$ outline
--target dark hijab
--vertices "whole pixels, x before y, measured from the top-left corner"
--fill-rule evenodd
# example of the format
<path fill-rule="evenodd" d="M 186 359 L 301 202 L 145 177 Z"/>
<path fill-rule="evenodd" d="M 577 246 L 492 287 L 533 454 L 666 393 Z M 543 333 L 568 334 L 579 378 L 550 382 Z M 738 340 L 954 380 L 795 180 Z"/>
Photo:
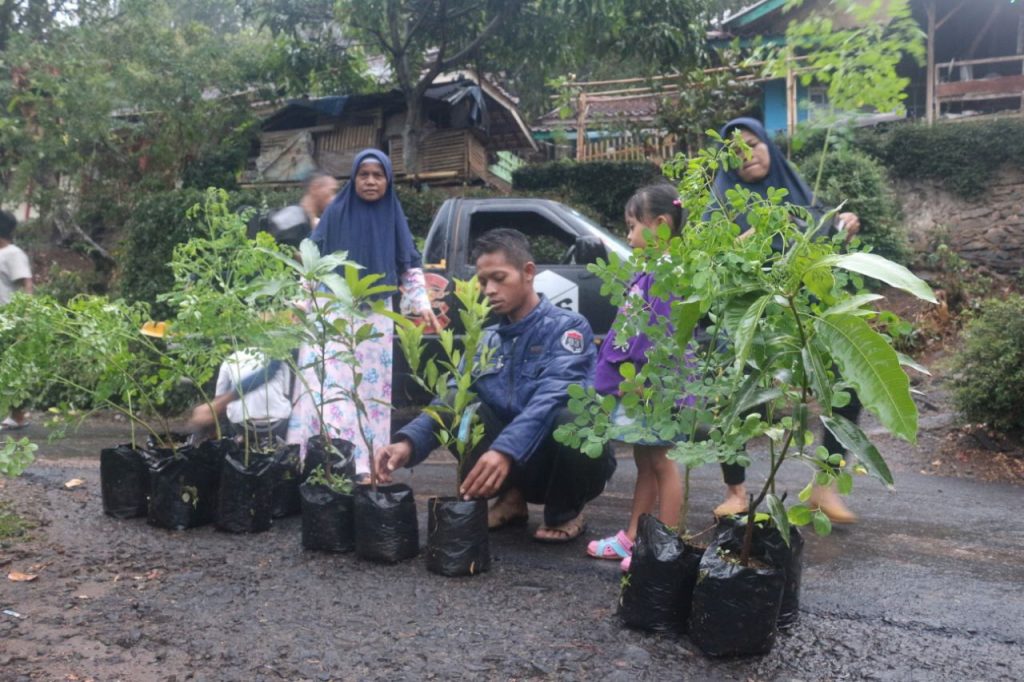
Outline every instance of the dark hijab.
<path fill-rule="evenodd" d="M 714 199 L 719 204 L 724 203 L 727 190 L 740 186 L 766 199 L 770 188 L 784 188 L 788 190 L 788 194 L 784 201 L 790 204 L 811 209 L 814 202 L 813 194 L 803 179 L 787 160 L 781 151 L 769 136 L 761 123 L 752 118 L 738 118 L 730 121 L 720 130 L 722 139 L 729 139 L 737 129 L 747 129 L 768 147 L 770 159 L 770 166 L 768 175 L 758 182 L 748 183 L 740 179 L 737 169 L 720 169 L 715 178 L 713 187 Z M 735 221 L 743 233 L 749 228 L 746 215 L 738 215 Z"/>
<path fill-rule="evenodd" d="M 365 149 L 355 157 L 349 181 L 324 212 L 311 238 L 324 254 L 346 250 L 349 259 L 363 266 L 361 277 L 375 272 L 384 276 L 378 284 L 397 286 L 399 275 L 410 269 L 422 267 L 422 259 L 413 242 L 408 223 L 394 189 L 392 166 L 387 155 L 376 149 Z M 379 163 L 384 168 L 388 184 L 385 194 L 377 201 L 367 202 L 357 196 L 355 190 L 355 178 L 361 164 L 366 161 Z"/>

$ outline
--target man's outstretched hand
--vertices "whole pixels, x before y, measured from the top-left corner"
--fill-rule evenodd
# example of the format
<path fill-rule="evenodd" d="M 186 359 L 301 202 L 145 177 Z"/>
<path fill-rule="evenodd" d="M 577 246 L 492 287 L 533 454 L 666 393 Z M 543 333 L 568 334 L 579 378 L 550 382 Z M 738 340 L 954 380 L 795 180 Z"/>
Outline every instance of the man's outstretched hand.
<path fill-rule="evenodd" d="M 373 466 L 377 480 L 383 483 L 391 483 L 393 472 L 407 463 L 412 455 L 412 445 L 406 438 L 398 442 L 378 448 L 373 455 Z"/>
<path fill-rule="evenodd" d="M 508 456 L 495 450 L 489 450 L 482 455 L 466 477 L 460 489 L 460 495 L 467 500 L 477 498 L 490 498 L 497 494 L 508 475 L 511 467 L 511 461 Z"/>

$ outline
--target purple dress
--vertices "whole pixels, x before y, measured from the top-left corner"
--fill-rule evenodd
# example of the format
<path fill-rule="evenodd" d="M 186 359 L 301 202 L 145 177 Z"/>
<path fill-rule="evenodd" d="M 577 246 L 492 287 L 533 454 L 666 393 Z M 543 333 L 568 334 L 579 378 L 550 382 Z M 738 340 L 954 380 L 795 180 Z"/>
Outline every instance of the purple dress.
<path fill-rule="evenodd" d="M 631 362 L 638 368 L 647 362 L 646 354 L 653 344 L 645 335 L 640 334 L 623 342 L 616 340 L 616 333 L 613 328 L 605 338 L 600 347 L 595 370 L 594 386 L 598 393 L 605 395 L 618 395 L 622 379 L 618 367 L 625 362 Z M 633 314 L 637 305 L 650 312 L 649 324 L 654 322 L 658 316 L 667 317 L 670 312 L 671 302 L 650 295 L 650 288 L 654 281 L 653 275 L 641 272 L 635 275 L 629 284 L 626 300 L 619 309 L 616 318 Z"/>
<path fill-rule="evenodd" d="M 630 362 L 639 370 L 647 361 L 647 352 L 654 345 L 646 335 L 639 334 L 623 342 L 616 339 L 616 333 L 613 327 L 600 346 L 595 370 L 594 387 L 598 394 L 620 396 L 619 388 L 622 378 L 619 369 L 623 363 Z M 629 284 L 626 299 L 617 313 L 617 317 L 637 314 L 638 309 L 649 312 L 648 324 L 652 324 L 660 317 L 669 317 L 672 300 L 665 300 L 652 295 L 650 290 L 654 280 L 653 275 L 641 272 L 635 275 Z M 634 422 L 625 413 L 620 401 L 611 416 L 615 426 L 629 426 Z M 663 441 L 638 439 L 629 441 L 634 444 L 668 446 L 674 443 Z M 680 396 L 675 399 L 678 406 L 694 404 L 694 396 Z M 684 362 L 685 366 L 693 366 L 693 359 L 688 351 Z"/>

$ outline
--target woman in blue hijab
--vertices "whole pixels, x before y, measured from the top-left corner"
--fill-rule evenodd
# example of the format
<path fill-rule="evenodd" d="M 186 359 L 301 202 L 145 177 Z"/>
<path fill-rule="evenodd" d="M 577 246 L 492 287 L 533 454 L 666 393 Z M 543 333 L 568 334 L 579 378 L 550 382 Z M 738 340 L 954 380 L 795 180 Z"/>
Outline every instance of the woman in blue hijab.
<path fill-rule="evenodd" d="M 771 139 L 761 123 L 751 118 L 737 118 L 726 124 L 720 132 L 722 138 L 729 141 L 737 131 L 751 151 L 740 168 L 719 170 L 713 184 L 713 198 L 720 204 L 725 202 L 726 192 L 739 186 L 767 199 L 769 189 L 785 188 L 788 192 L 784 202 L 808 209 L 816 226 L 824 212 L 815 202 L 812 192 L 798 172 L 794 169 Z M 720 517 L 747 511 L 748 497 L 745 485 L 745 469 L 738 465 L 722 464 L 723 476 L 727 487 L 726 498 L 713 512 Z M 835 523 L 850 523 L 857 519 L 833 489 L 815 486 L 810 503 L 820 508 Z M 860 230 L 859 218 L 853 212 L 844 212 L 837 215 L 833 224 L 829 226 L 829 235 L 844 230 L 848 241 Z M 843 408 L 834 408 L 837 413 L 856 422 L 862 409 L 855 393 L 851 393 L 851 402 Z M 822 444 L 832 453 L 846 451 L 827 430 Z M 741 238 L 751 230 L 745 214 L 740 214 L 733 219 L 741 231 Z M 781 237 L 772 245 L 777 251 L 782 249 Z"/>
<path fill-rule="evenodd" d="M 365 149 L 355 157 L 349 182 L 327 207 L 311 237 L 323 254 L 345 251 L 349 259 L 363 266 L 360 275 L 381 274 L 380 284 L 399 286 L 402 292 L 401 313 L 421 316 L 426 324 L 439 329 L 425 286 L 421 257 L 414 244 L 408 223 L 394 189 L 392 167 L 388 156 L 378 149 Z M 368 317 L 379 337 L 361 343 L 355 352 L 363 375 L 359 394 L 368 411 L 370 443 L 363 440 L 358 428 L 354 404 L 342 397 L 337 387 L 352 385 L 351 369 L 344 363 L 331 359 L 326 364 L 327 380 L 324 395 L 318 397 L 325 403 L 324 417 L 331 435 L 354 442 L 357 476 L 364 477 L 369 473 L 369 458 L 375 446 L 387 444 L 390 438 L 393 321 L 381 314 Z M 308 438 L 320 433 L 315 397 L 304 390 L 297 398 L 289 425 L 288 441 L 304 448 Z M 316 357 L 314 348 L 302 347 L 298 366 L 306 366 L 308 386 L 320 386 L 312 368 Z M 328 358 L 336 358 L 341 348 L 328 348 Z"/>

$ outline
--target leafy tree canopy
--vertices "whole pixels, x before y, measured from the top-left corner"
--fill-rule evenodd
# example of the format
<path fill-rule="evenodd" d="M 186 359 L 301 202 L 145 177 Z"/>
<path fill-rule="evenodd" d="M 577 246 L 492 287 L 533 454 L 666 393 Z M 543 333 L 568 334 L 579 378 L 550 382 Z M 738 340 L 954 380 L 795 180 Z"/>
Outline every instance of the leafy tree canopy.
<path fill-rule="evenodd" d="M 516 90 L 540 92 L 547 77 L 579 68 L 594 60 L 634 58 L 663 67 L 691 62 L 703 47 L 707 0 L 504 0 L 353 0 L 339 3 L 339 16 L 372 51 L 387 56 L 396 85 L 405 95 L 409 113 L 404 131 L 406 166 L 414 169 L 422 116 L 419 99 L 438 74 L 460 67 L 474 67 L 483 72 L 500 73 Z"/>
<path fill-rule="evenodd" d="M 308 91 L 311 83 L 329 84 L 333 87 L 365 87 L 363 61 L 356 50 L 345 60 L 343 43 L 326 39 L 296 44 L 257 21 L 249 6 L 218 0 L 194 4 L 183 0 L 122 0 L 116 3 L 99 1 L 0 4 L 0 36 L 5 36 L 0 57 L 0 99 L 7 105 L 0 113 L 0 162 L 3 198 L 29 201 L 39 208 L 43 226 L 54 229 L 61 237 L 86 240 L 100 255 L 110 256 L 92 237 L 106 224 L 117 223 L 140 192 L 173 187 L 197 163 L 211 156 L 223 156 L 231 177 L 245 159 L 255 118 L 250 105 L 253 100 Z"/>

